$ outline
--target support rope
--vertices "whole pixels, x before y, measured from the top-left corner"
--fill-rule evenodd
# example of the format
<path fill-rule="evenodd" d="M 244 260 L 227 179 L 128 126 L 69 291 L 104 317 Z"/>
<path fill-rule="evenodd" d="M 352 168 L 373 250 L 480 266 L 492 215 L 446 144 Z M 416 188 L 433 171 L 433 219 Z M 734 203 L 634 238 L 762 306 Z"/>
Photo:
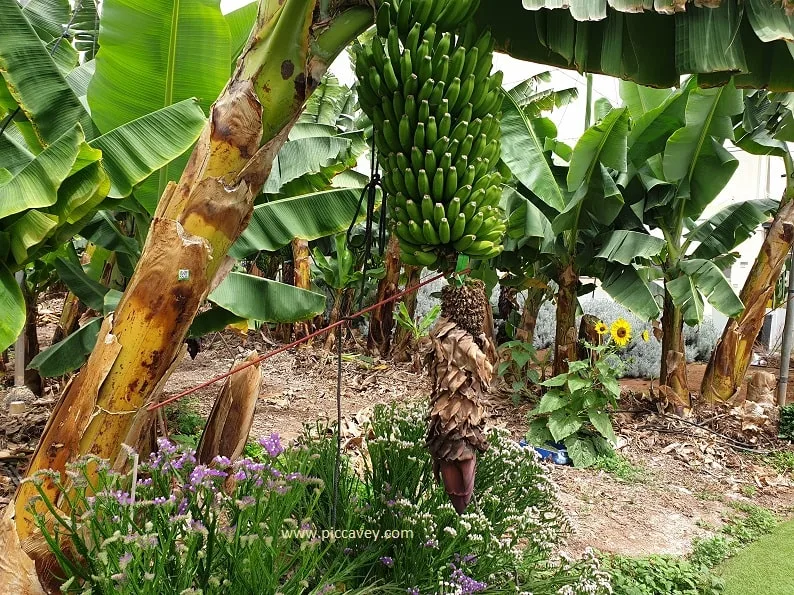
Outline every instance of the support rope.
<path fill-rule="evenodd" d="M 444 273 L 440 273 L 424 280 L 419 283 L 381 301 L 367 307 L 348 317 L 341 319 L 335 323 L 313 332 L 307 336 L 269 352 L 251 361 L 236 367 L 227 372 L 157 403 L 152 403 L 147 407 L 147 411 L 154 411 L 187 396 L 227 378 L 241 371 L 295 347 L 316 337 L 327 333 L 331 330 L 341 326 L 349 321 L 370 312 L 384 304 L 396 301 L 407 295 L 416 291 L 422 287 L 439 280 L 451 276 Z M 465 274 L 470 270 L 455 272 L 454 275 Z"/>

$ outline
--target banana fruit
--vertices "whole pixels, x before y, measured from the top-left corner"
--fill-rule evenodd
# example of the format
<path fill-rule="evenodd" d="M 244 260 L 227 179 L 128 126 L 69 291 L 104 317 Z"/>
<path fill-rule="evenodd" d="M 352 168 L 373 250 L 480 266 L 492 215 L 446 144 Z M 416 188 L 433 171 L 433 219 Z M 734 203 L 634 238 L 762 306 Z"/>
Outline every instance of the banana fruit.
<path fill-rule="evenodd" d="M 389 0 L 381 3 L 376 16 L 376 35 L 370 44 L 355 46 L 359 104 L 374 124 L 375 140 L 384 174 L 383 180 L 404 263 L 432 267 L 455 258 L 458 252 L 483 260 L 500 254 L 506 226 L 500 205 L 502 178 L 497 169 L 500 155 L 502 72 L 492 74 L 494 41 L 488 31 L 480 35 L 471 20 L 481 0 Z"/>

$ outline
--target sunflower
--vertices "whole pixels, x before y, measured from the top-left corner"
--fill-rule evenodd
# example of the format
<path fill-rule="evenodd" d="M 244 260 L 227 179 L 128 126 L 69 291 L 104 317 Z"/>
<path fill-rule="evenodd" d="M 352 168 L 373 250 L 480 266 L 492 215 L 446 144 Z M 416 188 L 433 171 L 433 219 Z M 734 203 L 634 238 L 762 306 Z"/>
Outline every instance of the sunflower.
<path fill-rule="evenodd" d="M 613 340 L 619 347 L 623 347 L 627 345 L 631 338 L 631 325 L 624 318 L 619 318 L 614 321 L 611 327 L 611 335 Z"/>
<path fill-rule="evenodd" d="M 609 327 L 602 321 L 598 321 L 596 325 L 595 324 L 595 329 L 598 334 L 602 336 L 607 334 L 609 331 Z"/>
<path fill-rule="evenodd" d="M 648 342 L 650 339 L 650 334 L 648 330 L 647 329 L 642 332 L 642 338 L 644 342 Z"/>

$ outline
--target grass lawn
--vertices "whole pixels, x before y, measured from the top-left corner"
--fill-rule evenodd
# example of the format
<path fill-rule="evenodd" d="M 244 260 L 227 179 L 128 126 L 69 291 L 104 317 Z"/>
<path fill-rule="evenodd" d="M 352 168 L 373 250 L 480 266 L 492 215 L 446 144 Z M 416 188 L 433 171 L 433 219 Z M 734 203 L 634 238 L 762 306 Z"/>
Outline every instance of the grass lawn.
<path fill-rule="evenodd" d="M 717 567 L 714 571 L 725 580 L 726 586 L 725 595 L 794 595 L 794 521 L 788 521 L 779 525 L 772 533 L 760 539 Z"/>

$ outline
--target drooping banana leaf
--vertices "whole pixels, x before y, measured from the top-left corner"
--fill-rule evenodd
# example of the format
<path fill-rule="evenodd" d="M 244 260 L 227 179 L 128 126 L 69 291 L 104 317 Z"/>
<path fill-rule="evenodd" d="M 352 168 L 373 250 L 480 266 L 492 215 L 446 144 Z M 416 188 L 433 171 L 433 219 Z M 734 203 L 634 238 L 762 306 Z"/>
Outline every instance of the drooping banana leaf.
<path fill-rule="evenodd" d="M 221 307 L 214 306 L 210 309 L 199 314 L 194 320 L 187 335 L 191 338 L 196 338 L 204 336 L 210 333 L 220 331 L 230 325 L 240 323 L 246 320 Z"/>
<path fill-rule="evenodd" d="M 654 293 L 649 285 L 633 265 L 623 265 L 613 262 L 606 262 L 605 271 L 601 278 L 601 287 L 618 303 L 626 307 L 643 320 L 650 320 L 658 317 L 660 310 L 655 298 Z"/>
<path fill-rule="evenodd" d="M 613 110 L 601 121 L 588 129 L 575 145 L 567 178 L 568 187 L 569 191 L 574 192 L 582 185 L 588 183 L 598 169 L 598 163 L 602 164 L 619 172 L 625 172 L 627 168 L 627 162 L 626 158 L 629 120 L 627 108 L 619 108 Z"/>
<path fill-rule="evenodd" d="M 242 258 L 258 251 L 275 251 L 287 245 L 294 239 L 313 240 L 342 232 L 348 228 L 354 218 L 363 218 L 365 212 L 359 210 L 360 189 L 336 189 L 297 196 L 266 203 L 256 207 L 248 227 L 231 249 L 229 254 L 237 258 Z"/>
<path fill-rule="evenodd" d="M 545 138 L 541 138 L 533 125 L 519 106 L 512 91 L 505 96 L 501 126 L 502 136 L 502 159 L 516 178 L 545 203 L 561 212 L 566 204 L 563 194 L 555 178 L 545 152 L 544 144 Z M 556 138 L 556 129 L 548 132 Z"/>
<path fill-rule="evenodd" d="M 103 311 L 104 299 L 109 289 L 88 276 L 78 262 L 77 263 L 70 259 L 58 258 L 54 263 L 59 278 L 68 288 L 73 293 L 85 304 L 92 309 L 98 311 Z"/>
<path fill-rule="evenodd" d="M 43 377 L 56 377 L 61 376 L 77 369 L 84 364 L 95 345 L 103 319 L 98 316 L 58 343 L 40 352 L 29 364 L 28 368 L 38 370 Z"/>
<path fill-rule="evenodd" d="M 20 6 L 16 0 L 0 0 L 0 21 L 3 31 L 0 37 L 0 70 L 12 95 L 27 117 L 36 136 L 43 145 L 50 144 L 72 129 L 79 121 L 87 138 L 93 138 L 95 134 L 94 123 L 32 27 L 23 14 Z"/>
<path fill-rule="evenodd" d="M 685 74 L 701 74 L 700 83 L 704 85 L 724 84 L 735 74 L 738 85 L 794 92 L 794 57 L 787 46 L 794 37 L 794 26 L 789 3 L 769 0 L 718 0 L 706 3 L 687 1 L 674 4 L 649 0 L 584 0 L 573 2 L 554 0 L 492 0 L 481 3 L 475 17 L 477 24 L 492 31 L 498 49 L 518 59 L 565 68 L 605 74 L 655 87 L 674 87 Z"/>
<path fill-rule="evenodd" d="M 82 130 L 79 125 L 73 125 L 67 132 L 38 155 L 7 183 L 0 188 L 0 219 L 33 208 L 51 207 L 58 199 L 58 190 L 65 179 L 71 174 L 81 152 L 88 148 L 85 142 Z M 94 162 L 99 158 L 99 151 L 95 151 Z"/>
<path fill-rule="evenodd" d="M 103 4 L 99 39 L 100 49 L 96 57 L 96 71 L 88 89 L 88 101 L 94 121 L 101 132 L 106 133 L 124 124 L 177 102 L 197 97 L 205 114 L 228 80 L 231 64 L 229 29 L 219 7 L 219 0 L 181 0 L 177 3 L 167 0 L 106 0 Z M 135 192 L 135 198 L 152 213 L 168 181 L 178 179 L 188 156 L 183 155 L 147 179 Z"/>
<path fill-rule="evenodd" d="M 109 196 L 116 198 L 128 197 L 134 186 L 187 150 L 197 139 L 205 123 L 204 114 L 195 99 L 187 99 L 138 118 L 92 140 L 89 145 L 102 150 L 104 168 L 112 184 Z"/>
<path fill-rule="evenodd" d="M 25 324 L 25 302 L 20 288 L 15 279 L 13 274 L 0 259 L 0 351 L 7 349 L 16 339 L 23 329 Z"/>
<path fill-rule="evenodd" d="M 638 258 L 650 260 L 659 255 L 666 245 L 665 240 L 645 233 L 627 230 L 617 230 L 608 234 L 600 251 L 595 257 L 603 258 L 609 261 L 629 265 Z"/>
<path fill-rule="evenodd" d="M 271 280 L 241 273 L 232 272 L 208 297 L 210 301 L 241 318 L 278 323 L 290 323 L 312 318 L 325 310 L 326 300 L 324 295 L 298 288 Z"/>
<path fill-rule="evenodd" d="M 736 316 L 743 310 L 744 306 L 718 267 L 711 261 L 700 259 L 689 259 L 681 262 L 680 266 L 683 275 L 668 282 L 666 286 L 668 291 L 676 306 L 681 308 L 686 323 L 690 325 L 699 324 L 703 318 L 703 297 L 717 310 L 727 316 Z"/>
<path fill-rule="evenodd" d="M 695 258 L 706 259 L 710 260 L 730 252 L 736 248 L 755 233 L 759 225 L 768 219 L 770 213 L 774 212 L 779 205 L 779 201 L 768 199 L 767 200 L 747 201 L 729 205 L 695 228 L 687 237 L 688 242 L 701 242 L 691 255 Z"/>

